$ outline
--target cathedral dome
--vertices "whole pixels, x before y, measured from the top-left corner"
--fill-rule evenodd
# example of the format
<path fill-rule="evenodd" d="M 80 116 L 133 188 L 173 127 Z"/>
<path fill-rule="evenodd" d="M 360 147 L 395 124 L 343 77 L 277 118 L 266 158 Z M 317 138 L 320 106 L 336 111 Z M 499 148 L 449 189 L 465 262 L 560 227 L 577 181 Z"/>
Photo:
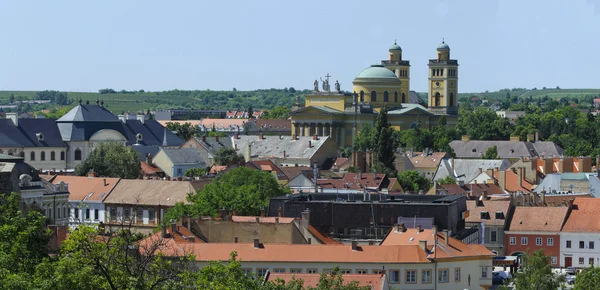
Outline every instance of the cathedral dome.
<path fill-rule="evenodd" d="M 400 82 L 398 78 L 393 72 L 386 68 L 381 65 L 373 65 L 370 67 L 365 69 L 361 72 L 359 73 L 355 79 L 356 80 L 381 79 L 387 79 Z"/>
<path fill-rule="evenodd" d="M 390 47 L 389 51 L 402 51 L 401 47 L 395 43 Z"/>
<path fill-rule="evenodd" d="M 448 45 L 443 41 L 442 42 L 442 43 L 438 45 L 437 50 L 448 50 L 450 49 Z"/>

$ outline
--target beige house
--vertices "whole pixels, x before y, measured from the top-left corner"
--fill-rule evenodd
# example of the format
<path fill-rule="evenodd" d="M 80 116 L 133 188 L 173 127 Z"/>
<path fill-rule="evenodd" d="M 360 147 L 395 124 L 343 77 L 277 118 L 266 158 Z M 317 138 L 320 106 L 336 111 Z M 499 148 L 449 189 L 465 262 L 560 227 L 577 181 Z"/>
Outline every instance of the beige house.
<path fill-rule="evenodd" d="M 187 203 L 187 195 L 196 192 L 193 187 L 191 182 L 185 181 L 145 180 L 130 180 L 122 179 L 118 183 L 104 200 L 105 212 L 105 222 L 108 231 L 118 230 L 122 226 L 130 226 L 136 231 L 144 233 L 151 233 L 153 229 L 160 225 L 167 210 L 179 202 Z"/>
<path fill-rule="evenodd" d="M 418 172 L 427 178 L 431 181 L 433 180 L 440 166 L 442 159 L 447 157 L 447 153 L 443 152 L 430 152 L 427 148 L 424 152 L 410 152 L 406 154 L 406 159 L 404 163 L 404 170 L 414 170 Z"/>

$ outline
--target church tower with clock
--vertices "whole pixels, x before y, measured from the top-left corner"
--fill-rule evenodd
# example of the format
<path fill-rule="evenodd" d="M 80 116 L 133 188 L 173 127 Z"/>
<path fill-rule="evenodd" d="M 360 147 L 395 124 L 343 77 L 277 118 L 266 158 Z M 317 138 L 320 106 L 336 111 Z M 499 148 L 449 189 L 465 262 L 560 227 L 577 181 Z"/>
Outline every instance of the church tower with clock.
<path fill-rule="evenodd" d="M 443 41 L 437 48 L 437 59 L 430 59 L 428 64 L 429 68 L 428 104 L 428 110 L 437 114 L 443 114 L 454 115 L 458 113 L 457 106 L 458 70 L 458 61 L 454 59 L 450 59 L 450 47 Z"/>

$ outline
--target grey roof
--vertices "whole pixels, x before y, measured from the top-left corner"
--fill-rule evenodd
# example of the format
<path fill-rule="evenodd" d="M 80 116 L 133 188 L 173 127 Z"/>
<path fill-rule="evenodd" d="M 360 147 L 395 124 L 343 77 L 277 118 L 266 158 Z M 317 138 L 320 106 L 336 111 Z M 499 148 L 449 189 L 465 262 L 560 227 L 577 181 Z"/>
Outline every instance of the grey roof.
<path fill-rule="evenodd" d="M 489 169 L 493 169 L 497 167 L 501 170 L 505 170 L 510 167 L 511 163 L 508 159 L 489 160 L 485 159 L 454 159 L 454 172 L 451 174 L 451 158 L 443 158 L 433 180 L 436 181 L 445 177 L 450 176 L 453 178 L 462 180 L 466 183 L 469 183 L 479 175 L 479 167 L 484 172 Z"/>
<path fill-rule="evenodd" d="M 154 145 L 147 146 L 134 144 L 130 147 L 138 153 L 138 161 L 145 161 L 149 153 L 153 159 L 156 155 L 160 150 L 160 146 Z"/>
<path fill-rule="evenodd" d="M 66 147 L 66 144 L 62 140 L 61 136 L 54 119 L 33 119 L 19 119 L 18 127 L 9 119 L 0 119 L 0 147 Z M 38 140 L 36 133 L 43 133 L 43 141 Z"/>
<path fill-rule="evenodd" d="M 67 113 L 56 121 L 59 122 L 96 122 L 100 121 L 105 122 L 120 122 L 117 116 L 114 115 L 104 107 L 98 105 L 80 104 L 72 109 Z"/>
<path fill-rule="evenodd" d="M 538 186 L 537 186 L 534 191 L 539 194 L 542 190 L 546 190 L 550 194 L 558 192 L 567 192 L 571 191 L 573 193 L 590 193 L 590 180 L 589 182 L 590 175 L 594 176 L 596 173 L 553 173 L 545 176 Z"/>
<path fill-rule="evenodd" d="M 403 103 L 401 107 L 391 108 L 388 112 L 389 116 L 390 115 L 415 114 L 430 115 L 432 115 L 432 113 L 428 111 L 427 110 L 427 109 L 419 104 L 407 103 Z"/>
<path fill-rule="evenodd" d="M 324 144 L 327 142 L 333 142 L 328 136 L 324 137 L 318 137 L 318 140 L 313 140 L 313 137 L 307 136 L 298 136 L 296 141 L 289 136 L 264 136 L 261 141 L 260 136 L 250 136 L 242 135 L 235 139 L 235 137 L 231 137 L 234 145 L 241 154 L 245 154 L 248 143 L 251 145 L 251 157 L 254 158 L 283 158 L 283 153 L 285 150 L 287 158 L 310 159 L 319 149 Z M 311 146 L 309 149 L 309 142 L 310 141 Z"/>
<path fill-rule="evenodd" d="M 409 102 L 415 104 L 422 104 L 426 102 L 414 91 L 409 91 Z"/>
<path fill-rule="evenodd" d="M 196 164 L 200 167 L 206 167 L 205 163 L 201 157 L 200 153 L 194 148 L 182 148 L 170 149 L 164 148 L 160 150 L 171 160 L 174 165 Z"/>
<path fill-rule="evenodd" d="M 459 140 L 456 140 L 449 143 L 454 152 L 456 157 L 461 158 L 480 158 L 487 149 L 495 145 L 497 146 L 497 151 L 500 158 L 538 157 L 542 155 L 547 156 L 561 156 L 564 150 L 552 142 L 538 142 L 534 143 L 521 141 L 498 141 L 476 140 L 463 141 Z"/>
<path fill-rule="evenodd" d="M 228 137 L 219 137 L 217 142 L 217 138 L 213 137 L 206 137 L 204 142 L 201 137 L 194 137 L 195 140 L 205 148 L 208 152 L 214 156 L 219 149 L 224 147 L 229 148 L 233 148 L 233 146 L 232 139 Z"/>

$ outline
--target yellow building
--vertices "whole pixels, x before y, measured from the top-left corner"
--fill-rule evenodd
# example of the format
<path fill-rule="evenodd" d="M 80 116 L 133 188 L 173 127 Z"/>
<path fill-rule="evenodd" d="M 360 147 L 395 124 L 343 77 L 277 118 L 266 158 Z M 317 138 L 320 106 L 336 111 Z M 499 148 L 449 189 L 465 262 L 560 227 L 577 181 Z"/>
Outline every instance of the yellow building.
<path fill-rule="evenodd" d="M 450 59 L 450 47 L 443 42 L 437 47 L 437 59 L 429 59 L 429 77 L 428 86 L 429 90 L 427 107 L 423 106 L 410 97 L 410 61 L 402 59 L 402 49 L 395 42 L 389 50 L 389 59 L 381 61 L 381 65 L 373 65 L 360 72 L 353 81 L 352 93 L 345 93 L 341 91 L 339 84 L 336 80 L 334 91 L 330 89 L 329 74 L 325 80 L 321 79 L 322 88 L 319 88 L 319 81 L 315 79 L 313 94 L 306 96 L 305 105 L 296 104 L 292 113 L 292 136 L 330 136 L 342 147 L 352 146 L 352 142 L 357 133 L 366 125 L 373 125 L 382 106 L 387 105 L 389 123 L 397 130 L 408 129 L 419 124 L 426 128 L 436 126 L 441 117 L 445 115 L 448 125 L 456 125 L 457 117 L 457 71 L 458 61 Z"/>

